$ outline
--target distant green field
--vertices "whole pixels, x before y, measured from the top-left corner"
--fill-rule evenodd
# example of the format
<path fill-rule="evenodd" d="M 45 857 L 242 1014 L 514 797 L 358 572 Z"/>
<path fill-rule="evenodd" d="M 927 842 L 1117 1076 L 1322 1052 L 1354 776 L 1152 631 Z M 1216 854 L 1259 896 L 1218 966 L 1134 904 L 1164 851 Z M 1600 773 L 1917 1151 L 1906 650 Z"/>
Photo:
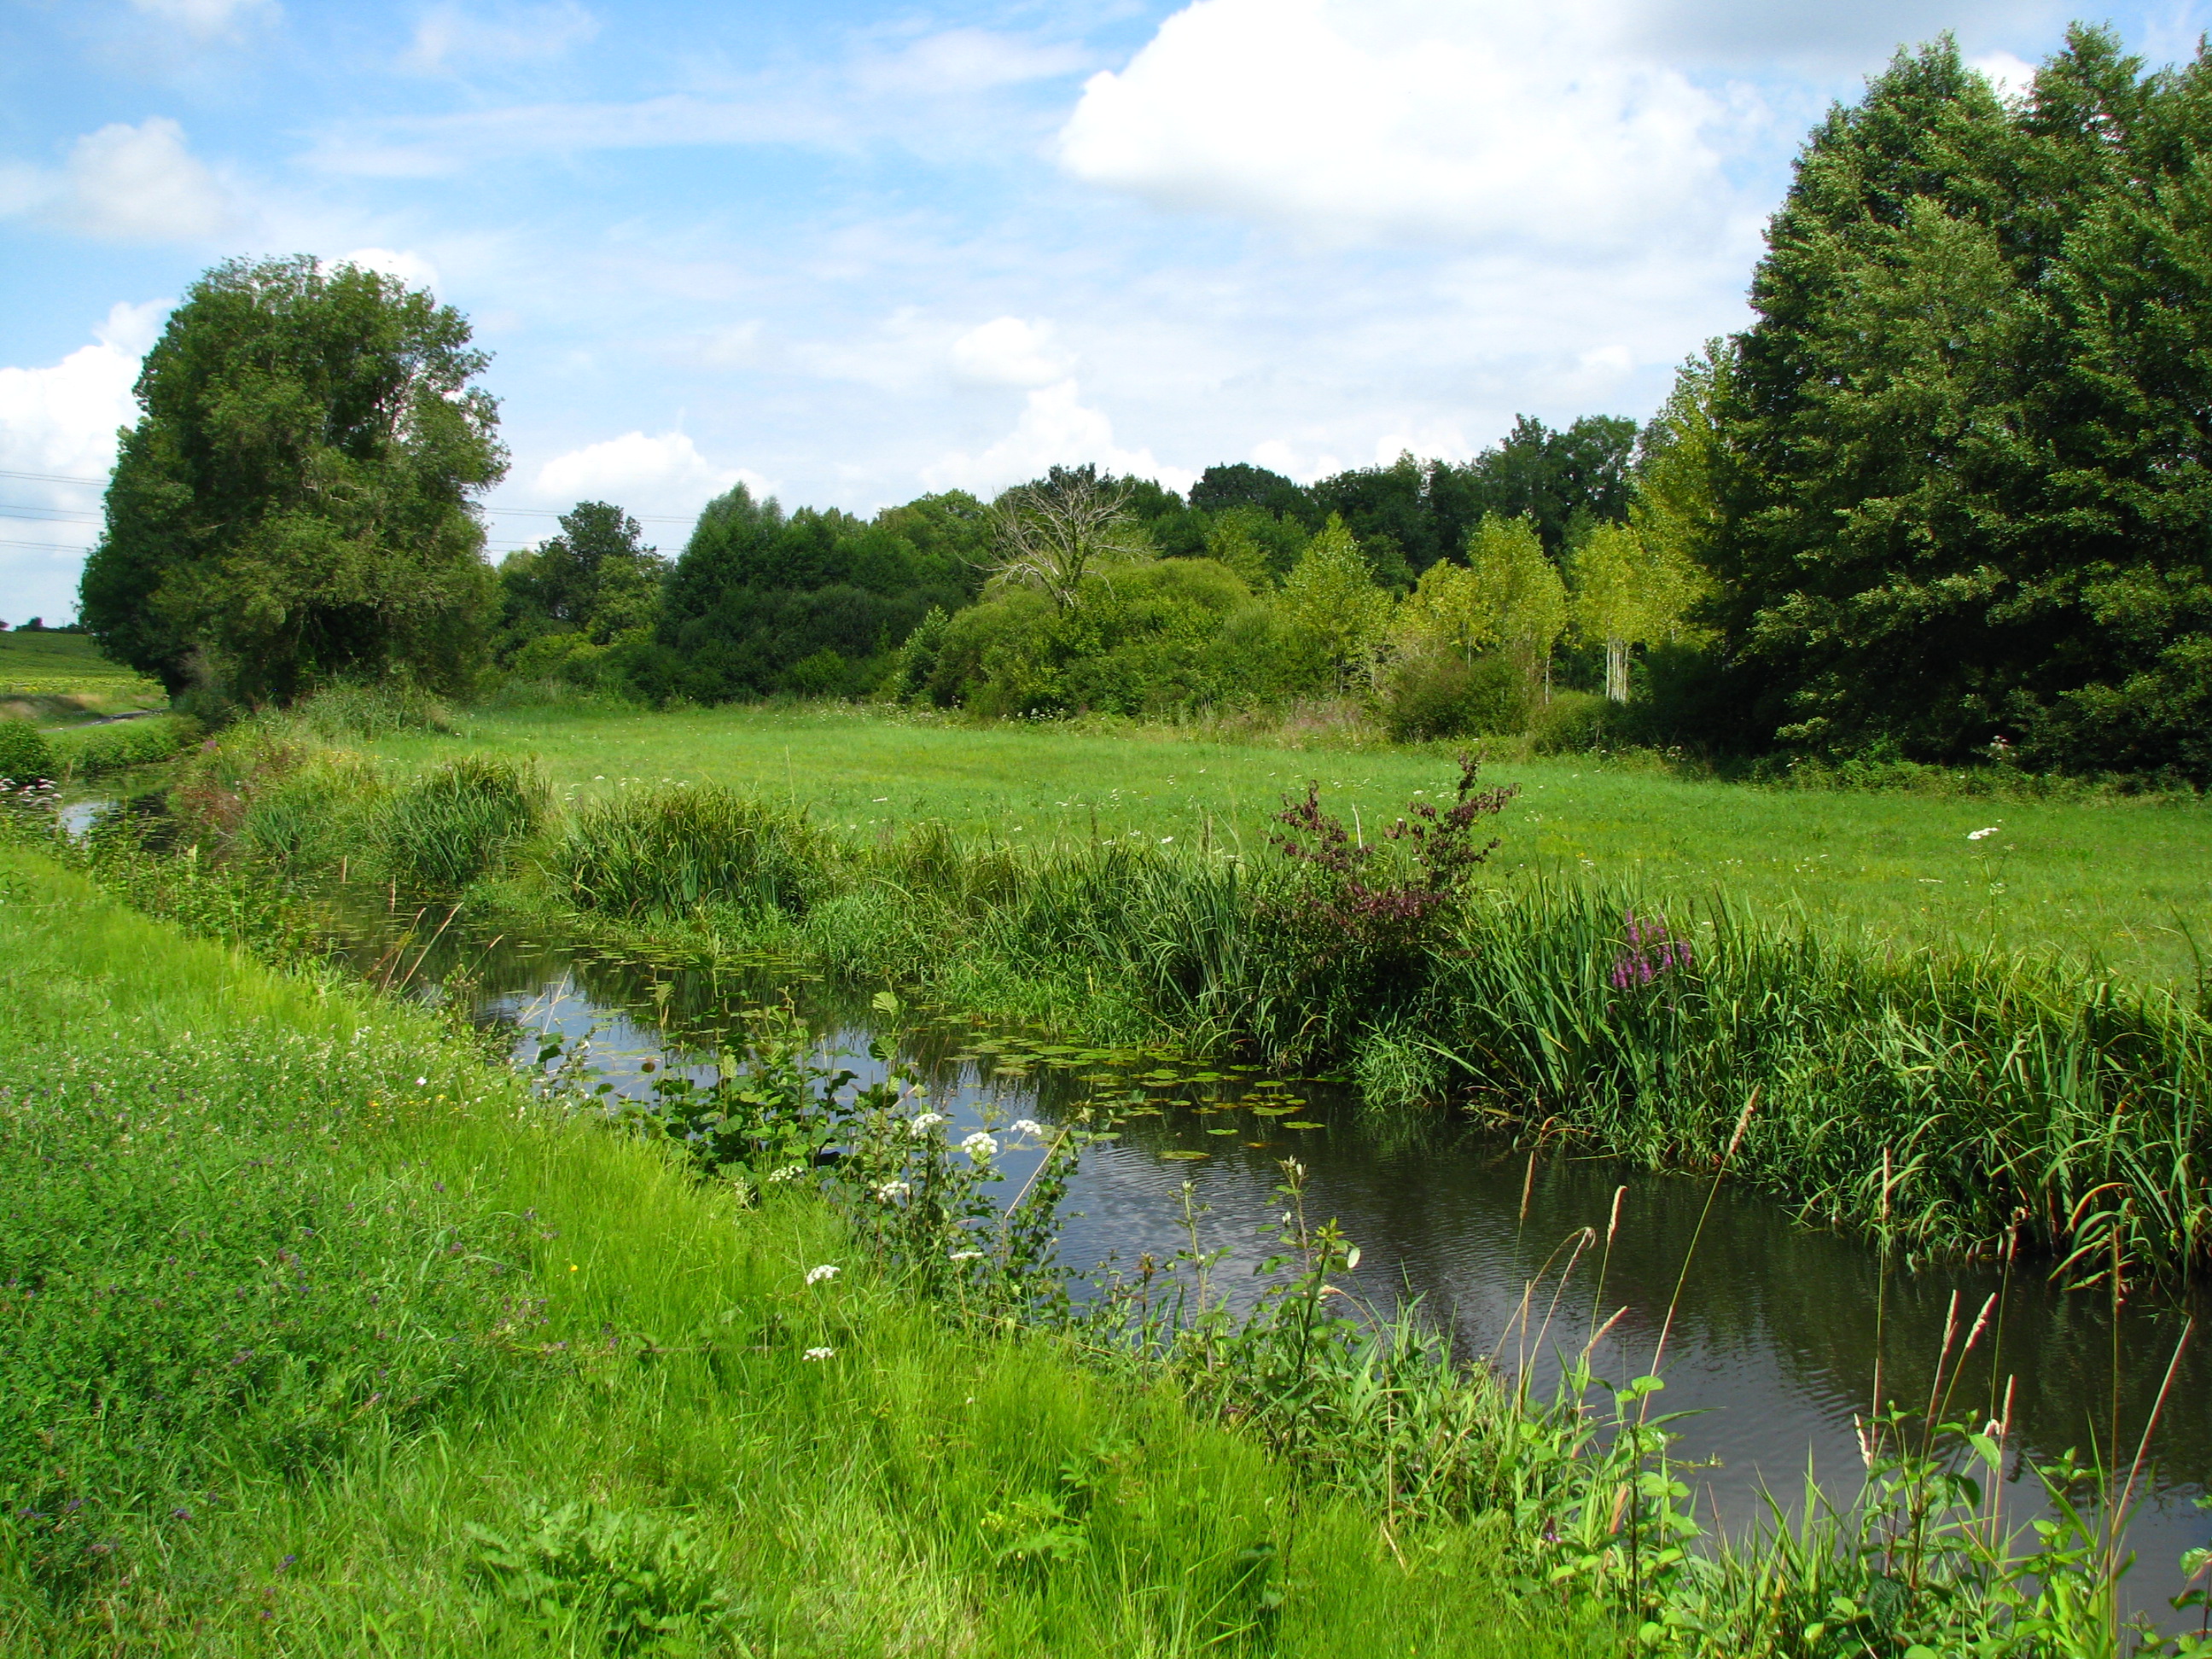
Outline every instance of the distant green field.
<path fill-rule="evenodd" d="M 2200 804 L 1986 802 L 1899 794 L 1796 792 L 1677 778 L 1583 757 L 1497 764 L 1485 781 L 1518 783 L 1523 793 L 1498 819 L 1500 872 L 1584 872 L 1638 881 L 1660 899 L 1722 891 L 1760 908 L 1869 929 L 1901 943 L 1942 940 L 2063 951 L 2148 978 L 2185 979 L 2195 971 L 2189 933 L 2212 951 L 2212 809 Z M 537 758 L 558 787 L 580 797 L 663 781 L 726 783 L 792 800 L 823 823 L 860 836 L 935 817 L 969 833 L 1024 842 L 1125 836 L 1261 854 L 1282 794 L 1318 780 L 1328 803 L 1368 833 L 1398 815 L 1415 791 L 1449 788 L 1455 769 L 1440 750 L 1341 751 L 1182 740 L 1168 732 L 1095 736 L 1051 726 L 918 725 L 890 714 L 831 706 L 615 715 L 529 711 L 471 714 L 454 736 L 408 736 L 374 747 L 404 769 L 422 769 L 465 748 Z"/>
<path fill-rule="evenodd" d="M 101 656 L 88 635 L 45 631 L 29 634 L 12 631 L 0 635 L 0 697 L 71 697 L 94 700 L 104 705 L 152 706 L 166 700 L 160 684 Z"/>

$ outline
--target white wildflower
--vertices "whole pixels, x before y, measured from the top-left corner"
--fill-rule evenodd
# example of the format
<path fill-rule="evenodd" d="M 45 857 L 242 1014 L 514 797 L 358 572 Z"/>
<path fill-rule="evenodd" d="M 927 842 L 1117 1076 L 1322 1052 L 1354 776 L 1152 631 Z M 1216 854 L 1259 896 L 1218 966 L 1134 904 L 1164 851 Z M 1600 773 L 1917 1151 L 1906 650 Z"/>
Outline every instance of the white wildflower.
<path fill-rule="evenodd" d="M 907 1196 L 910 1190 L 908 1184 L 903 1181 L 894 1179 L 883 1183 L 873 1188 L 873 1194 L 880 1202 L 890 1203 Z"/>
<path fill-rule="evenodd" d="M 1023 1118 L 1015 1121 L 1008 1126 L 1010 1133 L 1041 1138 L 1048 1133 L 1043 1126 L 1031 1119 Z"/>
<path fill-rule="evenodd" d="M 775 1170 L 769 1175 L 769 1179 L 771 1182 L 785 1182 L 801 1178 L 806 1172 L 805 1164 L 793 1164 Z"/>
<path fill-rule="evenodd" d="M 427 1086 L 427 1077 L 419 1075 L 416 1081 L 417 1086 Z"/>
<path fill-rule="evenodd" d="M 916 1115 L 909 1124 L 909 1135 L 915 1138 L 920 1138 L 927 1134 L 930 1129 L 948 1121 L 945 1115 L 926 1111 Z"/>
<path fill-rule="evenodd" d="M 2000 832 L 2000 826 L 1992 826 L 1969 832 L 1966 838 L 1971 841 L 1979 841 Z"/>
<path fill-rule="evenodd" d="M 986 1132 L 977 1131 L 964 1138 L 960 1144 L 960 1148 L 977 1162 L 987 1162 L 999 1152 L 999 1144 L 996 1139 Z"/>
<path fill-rule="evenodd" d="M 809 1286 L 836 1278 L 840 1271 L 839 1266 L 832 1264 L 823 1264 L 810 1269 L 805 1276 L 805 1282 Z"/>
<path fill-rule="evenodd" d="M 986 1253 L 978 1249 L 968 1249 L 952 1253 L 948 1259 L 951 1262 L 960 1262 L 981 1259 Z"/>
<path fill-rule="evenodd" d="M 1159 844 L 1165 845 L 1173 842 L 1175 839 L 1174 836 L 1161 836 Z"/>
<path fill-rule="evenodd" d="M 824 1346 L 817 1346 L 805 1350 L 801 1358 L 807 1361 L 825 1361 L 834 1357 L 835 1352 L 834 1348 Z"/>

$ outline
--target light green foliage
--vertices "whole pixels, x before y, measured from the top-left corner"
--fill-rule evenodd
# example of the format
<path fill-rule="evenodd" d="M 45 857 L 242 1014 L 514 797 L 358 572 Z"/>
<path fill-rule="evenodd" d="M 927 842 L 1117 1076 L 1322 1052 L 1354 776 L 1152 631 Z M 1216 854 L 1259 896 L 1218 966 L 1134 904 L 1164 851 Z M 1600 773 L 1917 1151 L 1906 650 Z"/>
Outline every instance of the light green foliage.
<path fill-rule="evenodd" d="M 1431 651 L 1457 655 L 1463 663 L 1471 663 L 1476 653 L 1498 641 L 1498 617 L 1479 575 L 1468 566 L 1441 559 L 1426 570 L 1399 610 L 1396 629 L 1401 651 L 1410 655 Z"/>
<path fill-rule="evenodd" d="M 1299 556 L 1271 602 L 1293 653 L 1300 659 L 1311 682 L 1341 687 L 1366 677 L 1386 637 L 1393 612 L 1393 597 L 1375 583 L 1372 568 L 1342 520 L 1333 514 Z"/>
<path fill-rule="evenodd" d="M 1525 518 L 1510 520 L 1486 514 L 1468 540 L 1466 556 L 1472 580 L 1468 607 L 1484 636 L 1498 641 L 1518 664 L 1531 686 L 1547 685 L 1552 651 L 1566 626 L 1568 613 L 1565 587 L 1557 568 L 1545 551 L 1534 522 Z"/>
<path fill-rule="evenodd" d="M 1292 567 L 1310 536 L 1296 517 L 1279 517 L 1256 505 L 1241 502 L 1226 507 L 1213 516 L 1206 535 L 1206 553 L 1237 574 L 1256 592 L 1269 589 Z"/>
<path fill-rule="evenodd" d="M 144 412 L 124 441 L 106 498 L 106 532 L 84 567 L 80 611 L 103 650 L 179 691 L 204 675 L 246 702 L 286 701 L 331 678 L 404 671 L 444 690 L 466 687 L 481 659 L 493 584 L 471 499 L 505 473 L 493 398 L 468 384 L 486 363 L 459 313 L 391 277 L 348 264 L 326 271 L 304 255 L 290 260 L 221 264 L 194 283 L 146 359 L 135 392 Z"/>
<path fill-rule="evenodd" d="M 167 698 L 159 684 L 102 655 L 90 635 L 49 629 L 27 632 L 18 629 L 0 633 L 0 698 L 49 700 L 57 709 L 112 713 L 130 708 L 162 706 Z"/>
<path fill-rule="evenodd" d="M 578 908 L 626 915 L 683 915 L 707 903 L 797 914 L 804 912 L 819 880 L 812 836 L 798 824 L 751 798 L 710 786 L 624 791 L 586 805 L 571 817 L 548 858 L 549 872 L 565 898 Z"/>
<path fill-rule="evenodd" d="M 204 730 L 196 720 L 183 715 L 154 715 L 147 718 L 81 726 L 53 734 L 48 740 L 61 771 L 71 778 L 91 778 L 137 766 L 155 764 L 168 760 L 202 736 Z"/>
<path fill-rule="evenodd" d="M 1634 645 L 1654 643 L 1677 636 L 1697 587 L 1692 567 L 1671 554 L 1664 542 L 1650 542 L 1631 525 L 1606 524 L 1595 526 L 1572 556 L 1571 608 L 1576 629 L 1586 641 L 1601 646 L 1607 653 L 1605 696 L 1618 703 L 1628 701 L 1628 649 Z"/>

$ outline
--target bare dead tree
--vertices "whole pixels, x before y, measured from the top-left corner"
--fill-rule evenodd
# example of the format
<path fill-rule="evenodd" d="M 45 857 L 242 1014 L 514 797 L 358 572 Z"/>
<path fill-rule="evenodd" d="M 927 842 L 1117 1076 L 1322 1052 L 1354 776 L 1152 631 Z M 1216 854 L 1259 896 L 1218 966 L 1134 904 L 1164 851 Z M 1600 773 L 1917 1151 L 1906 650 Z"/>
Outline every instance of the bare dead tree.
<path fill-rule="evenodd" d="M 995 536 L 989 585 L 998 587 L 1024 586 L 1039 589 L 1062 612 L 1074 608 L 1084 578 L 1146 556 L 1144 535 L 1127 509 L 1126 489 L 1111 480 L 1101 481 L 1092 468 L 1055 469 L 1046 481 L 1008 490 L 994 509 Z"/>

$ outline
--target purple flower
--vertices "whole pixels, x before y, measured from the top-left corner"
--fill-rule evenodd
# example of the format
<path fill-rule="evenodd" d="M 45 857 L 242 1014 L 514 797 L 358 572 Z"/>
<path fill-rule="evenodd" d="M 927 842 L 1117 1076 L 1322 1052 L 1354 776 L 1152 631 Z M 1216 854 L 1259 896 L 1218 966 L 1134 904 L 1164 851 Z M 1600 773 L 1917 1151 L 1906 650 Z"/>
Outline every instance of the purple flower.
<path fill-rule="evenodd" d="M 1672 936 L 1662 917 L 1641 921 L 1632 910 L 1626 912 L 1624 947 L 1616 954 L 1609 973 L 1609 982 L 1617 991 L 1650 985 L 1664 975 L 1691 968 L 1692 958 L 1688 941 Z"/>

